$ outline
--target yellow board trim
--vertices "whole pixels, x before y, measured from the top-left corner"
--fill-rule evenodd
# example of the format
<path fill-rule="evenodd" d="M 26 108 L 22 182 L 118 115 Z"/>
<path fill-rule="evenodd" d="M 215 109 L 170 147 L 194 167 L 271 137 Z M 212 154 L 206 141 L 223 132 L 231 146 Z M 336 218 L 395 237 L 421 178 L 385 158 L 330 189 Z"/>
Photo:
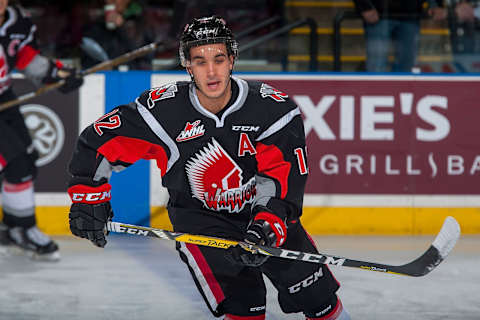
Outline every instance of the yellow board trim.
<path fill-rule="evenodd" d="M 430 55 L 428 56 L 418 56 L 418 62 L 452 62 L 452 55 Z M 343 55 L 339 58 L 343 62 L 359 62 L 366 61 L 366 57 L 362 55 L 354 56 L 350 56 Z M 288 55 L 288 60 L 292 62 L 310 62 L 310 55 Z M 317 55 L 317 61 L 322 62 L 333 62 L 334 60 L 333 55 Z M 393 61 L 393 55 L 389 60 Z"/>
<path fill-rule="evenodd" d="M 69 226 L 68 217 L 70 206 L 60 207 L 48 207 L 40 206 L 36 208 L 36 215 L 37 225 L 39 229 L 46 233 L 50 235 L 69 235 L 71 234 Z"/>
<path fill-rule="evenodd" d="M 286 1 L 285 4 L 286 7 L 335 7 L 352 8 L 354 7 L 354 3 L 350 1 Z"/>
<path fill-rule="evenodd" d="M 50 235 L 71 235 L 69 228 L 68 217 L 70 206 L 47 207 L 41 206 L 36 206 L 36 219 L 38 228 L 44 232 Z M 0 220 L 3 219 L 3 214 L 0 209 Z"/>
<path fill-rule="evenodd" d="M 432 235 L 437 234 L 447 216 L 454 216 L 462 227 L 462 234 L 480 234 L 480 208 L 405 208 L 377 207 L 373 208 L 351 207 L 334 208 L 328 207 L 305 207 L 303 211 L 302 224 L 313 235 Z M 172 230 L 172 228 L 166 209 L 162 207 L 152 207 L 151 227 Z"/>
<path fill-rule="evenodd" d="M 422 28 L 420 31 L 421 35 L 448 36 L 450 33 L 448 29 L 444 28 Z M 343 35 L 364 35 L 364 28 L 341 28 L 339 32 Z M 306 27 L 293 28 L 289 33 L 293 35 L 306 35 L 310 34 L 310 29 Z M 333 28 L 327 28 L 317 27 L 317 34 L 322 35 L 333 35 Z"/>
<path fill-rule="evenodd" d="M 408 208 L 374 207 L 367 208 L 357 207 L 305 207 L 303 212 L 302 223 L 311 235 L 433 235 L 438 233 L 446 216 L 452 216 L 458 220 L 463 234 L 480 234 L 480 208 Z M 50 207 L 38 206 L 36 210 L 37 225 L 41 230 L 50 235 L 70 235 L 68 220 L 69 207 Z M 151 222 L 151 227 L 168 230 L 173 230 L 165 207 L 152 207 Z"/>
<path fill-rule="evenodd" d="M 457 219 L 461 227 L 462 234 L 480 234 L 480 208 L 395 208 L 387 207 L 383 208 L 339 207 L 334 208 L 328 207 L 305 207 L 301 218 L 302 223 L 309 232 L 314 235 L 430 235 L 437 234 L 441 227 L 444 220 L 447 216 L 452 216 Z"/>
<path fill-rule="evenodd" d="M 173 230 L 173 227 L 168 216 L 167 208 L 163 207 L 151 207 L 150 223 L 151 227 L 166 230 Z"/>

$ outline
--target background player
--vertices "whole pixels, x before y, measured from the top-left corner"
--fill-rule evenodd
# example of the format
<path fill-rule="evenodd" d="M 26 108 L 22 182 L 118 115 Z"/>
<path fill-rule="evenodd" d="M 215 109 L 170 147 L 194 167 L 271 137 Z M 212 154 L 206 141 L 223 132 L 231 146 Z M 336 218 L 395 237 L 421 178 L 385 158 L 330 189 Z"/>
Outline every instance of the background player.
<path fill-rule="evenodd" d="M 36 175 L 35 161 L 38 156 L 32 145 L 32 140 L 26 127 L 18 106 L 0 112 L 0 170 L 3 175 L 2 188 L 1 192 L 2 196 L 3 223 L 0 223 L 0 243 L 4 249 L 11 244 L 14 248 L 19 248 L 33 257 L 42 259 L 55 260 L 59 259 L 58 246 L 51 239 L 40 231 L 36 226 L 33 182 Z M 64 93 L 77 88 L 83 83 L 82 78 L 77 77 L 74 69 L 64 67 L 58 62 L 53 62 L 40 54 L 36 44 L 35 35 L 36 27 L 18 6 L 8 6 L 8 0 L 0 0 L 0 103 L 16 99 L 11 87 L 11 73 L 15 68 L 23 73 L 37 85 L 65 79 L 67 83 L 59 89 Z"/>
<path fill-rule="evenodd" d="M 169 192 L 169 216 L 176 231 L 203 234 L 316 253 L 315 245 L 300 223 L 305 183 L 308 173 L 305 149 L 305 135 L 300 111 L 286 94 L 263 83 L 244 80 L 231 76 L 238 49 L 231 31 L 220 18 L 210 17 L 195 20 L 185 27 L 180 43 L 180 61 L 191 77 L 191 81 L 173 83 L 145 91 L 131 104 L 120 106 L 96 121 L 81 134 L 69 168 L 72 175 L 69 191 L 73 203 L 69 214 L 71 231 L 74 235 L 88 239 L 101 248 L 106 245 L 105 224 L 113 215 L 109 200 L 111 187 L 108 181 L 113 170 L 120 171 L 140 159 L 155 159 L 162 173 L 162 182 Z M 225 315 L 225 319 L 265 320 L 266 292 L 263 275 L 267 276 L 278 290 L 280 307 L 285 313 L 303 312 L 307 319 L 350 319 L 336 294 L 339 284 L 326 266 L 267 257 L 246 252 L 240 248 L 225 250 L 182 243 L 177 243 L 177 247 L 208 307 L 215 316 Z"/>

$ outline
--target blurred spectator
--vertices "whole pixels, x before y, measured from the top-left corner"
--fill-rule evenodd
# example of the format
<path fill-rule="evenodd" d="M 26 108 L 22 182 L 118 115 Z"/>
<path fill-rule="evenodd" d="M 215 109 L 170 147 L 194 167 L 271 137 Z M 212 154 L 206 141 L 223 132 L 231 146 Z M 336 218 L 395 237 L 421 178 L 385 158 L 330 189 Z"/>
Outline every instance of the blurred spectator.
<path fill-rule="evenodd" d="M 230 21 L 230 25 L 238 25 L 245 28 L 276 15 L 283 15 L 284 5 L 284 0 L 238 0 L 234 1 L 228 0 L 173 0 L 173 13 L 172 22 L 168 34 L 170 38 L 177 40 L 178 36 L 183 32 L 183 28 L 187 22 L 196 17 L 203 16 L 221 16 Z"/>
<path fill-rule="evenodd" d="M 203 16 L 210 16 L 217 15 L 222 16 L 227 16 L 227 9 L 236 3 L 226 0 L 173 0 L 173 16 L 171 26 L 168 32 L 169 37 L 176 40 L 183 31 L 185 24 L 193 18 Z M 235 1 L 239 3 L 243 1 Z"/>
<path fill-rule="evenodd" d="M 455 12 L 459 22 L 473 22 L 480 17 L 480 8 L 478 2 L 479 1 L 462 1 L 455 4 Z"/>
<path fill-rule="evenodd" d="M 54 36 L 53 43 L 55 56 L 65 59 L 65 58 L 80 57 L 79 46 L 82 36 L 82 30 L 85 23 L 90 23 L 87 13 L 90 4 L 81 2 L 66 2 L 61 3 L 56 12 L 48 8 L 36 19 L 41 27 L 45 22 L 45 15 L 56 15 L 50 19 L 54 21 L 52 23 L 53 27 L 48 30 L 53 38 Z M 43 40 L 47 38 L 41 33 L 39 37 Z M 61 16 L 63 23 L 59 25 L 59 19 Z M 44 4 L 42 8 L 46 7 Z"/>
<path fill-rule="evenodd" d="M 477 19 L 480 19 L 480 0 L 447 0 L 446 2 L 454 15 L 455 19 L 460 23 L 473 22 Z M 438 10 L 440 13 L 437 20 L 447 18 L 447 9 L 439 6 L 435 7 L 435 3 L 431 10 Z"/>
<path fill-rule="evenodd" d="M 390 51 L 390 44 L 393 44 L 394 54 L 394 60 L 390 71 L 397 72 L 411 72 L 412 68 L 415 64 L 417 55 L 419 38 L 420 24 L 420 20 L 424 14 L 424 4 L 427 0 L 354 0 L 355 5 L 364 22 L 367 55 L 366 70 L 370 72 L 384 72 L 389 71 L 389 66 L 388 59 Z M 437 0 L 439 5 L 441 0 Z M 436 0 L 429 0 L 429 2 Z"/>
<path fill-rule="evenodd" d="M 81 41 L 80 48 L 82 49 L 81 58 L 82 68 L 87 68 L 106 60 L 112 59 L 153 41 L 143 24 L 142 13 L 143 15 L 143 7 L 140 2 L 129 0 L 105 0 L 103 12 L 102 16 L 91 24 L 85 27 Z M 127 64 L 130 69 L 151 69 L 151 57 L 144 57 L 133 60 Z"/>
<path fill-rule="evenodd" d="M 178 37 L 182 33 L 186 23 L 197 17 L 206 16 L 220 16 L 229 21 L 229 25 L 235 33 L 241 34 L 242 31 L 274 16 L 284 16 L 284 0 L 238 0 L 234 1 L 228 0 L 173 0 L 173 14 L 170 26 L 166 34 L 169 41 L 178 41 Z M 278 60 L 282 57 L 286 57 L 287 47 L 285 39 L 284 41 L 271 42 L 262 48 L 258 47 L 246 52 L 242 52 L 242 59 L 260 59 L 267 56 L 270 61 Z M 274 31 L 282 26 L 283 21 L 272 24 L 246 36 L 242 37 L 242 41 L 247 42 L 266 33 Z M 177 63 L 176 68 L 181 70 L 183 67 Z"/>
<path fill-rule="evenodd" d="M 453 71 L 462 72 L 480 72 L 480 0 L 474 0 L 466 1 L 464 0 L 448 0 L 446 8 L 439 7 L 435 8 L 439 13 L 437 20 L 445 19 L 448 16 L 449 25 L 453 58 Z"/>

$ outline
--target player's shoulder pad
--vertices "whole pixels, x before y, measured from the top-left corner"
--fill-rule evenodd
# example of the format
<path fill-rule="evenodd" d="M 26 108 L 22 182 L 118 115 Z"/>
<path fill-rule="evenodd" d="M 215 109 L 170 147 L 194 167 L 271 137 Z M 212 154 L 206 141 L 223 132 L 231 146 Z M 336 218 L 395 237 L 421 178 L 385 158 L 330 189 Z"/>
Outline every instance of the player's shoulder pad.
<path fill-rule="evenodd" d="M 262 100 L 275 103 L 284 104 L 289 102 L 289 98 L 288 94 L 264 82 L 248 80 L 250 81 L 247 81 L 249 85 L 250 93 L 255 95 L 261 98 Z"/>
<path fill-rule="evenodd" d="M 23 18 L 27 18 L 25 17 L 31 18 L 31 14 L 26 9 L 19 5 L 15 5 L 14 7 L 16 8 Z"/>
<path fill-rule="evenodd" d="M 10 27 L 11 28 L 9 32 L 18 33 L 22 33 L 27 34 L 32 32 L 33 21 L 31 19 L 31 15 L 23 8 L 17 5 L 7 6 L 7 9 L 11 15 L 9 19 L 11 24 Z"/>
<path fill-rule="evenodd" d="M 29 20 L 31 19 L 31 15 L 30 12 L 21 6 L 19 5 L 14 5 L 10 6 L 15 12 L 17 14 L 18 18 L 23 19 Z"/>
<path fill-rule="evenodd" d="M 136 110 L 136 103 L 134 102 L 129 102 L 131 103 L 119 105 L 115 108 L 113 109 L 119 109 L 120 113 L 137 113 Z"/>
<path fill-rule="evenodd" d="M 165 101 L 167 101 L 175 98 L 177 95 L 185 90 L 188 92 L 188 82 L 172 82 L 164 85 L 146 90 L 137 98 L 136 102 L 150 109 L 151 109 Z"/>
<path fill-rule="evenodd" d="M 254 96 L 255 100 L 259 100 L 261 105 L 267 108 L 272 108 L 279 111 L 282 110 L 289 110 L 294 109 L 297 107 L 293 101 L 289 98 L 288 94 L 266 83 L 258 81 L 254 81 L 248 80 L 249 90 L 249 94 Z"/>
<path fill-rule="evenodd" d="M 134 126 L 138 126 L 139 123 L 143 123 L 144 122 L 141 117 L 137 109 L 137 104 L 134 102 L 129 102 L 131 103 L 120 105 L 118 106 L 111 111 L 112 114 L 118 114 L 121 118 L 122 123 L 125 123 L 134 124 Z"/>

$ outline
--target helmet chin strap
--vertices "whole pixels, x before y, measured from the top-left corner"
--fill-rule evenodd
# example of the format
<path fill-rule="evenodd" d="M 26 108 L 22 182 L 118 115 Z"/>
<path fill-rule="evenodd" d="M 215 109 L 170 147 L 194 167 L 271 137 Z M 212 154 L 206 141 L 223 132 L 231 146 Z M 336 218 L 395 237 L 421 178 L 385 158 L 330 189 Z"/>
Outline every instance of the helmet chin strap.
<path fill-rule="evenodd" d="M 194 77 L 193 72 L 187 71 L 190 76 L 191 80 L 191 82 L 193 82 L 195 86 L 196 89 L 199 90 L 200 90 L 196 82 Z"/>

